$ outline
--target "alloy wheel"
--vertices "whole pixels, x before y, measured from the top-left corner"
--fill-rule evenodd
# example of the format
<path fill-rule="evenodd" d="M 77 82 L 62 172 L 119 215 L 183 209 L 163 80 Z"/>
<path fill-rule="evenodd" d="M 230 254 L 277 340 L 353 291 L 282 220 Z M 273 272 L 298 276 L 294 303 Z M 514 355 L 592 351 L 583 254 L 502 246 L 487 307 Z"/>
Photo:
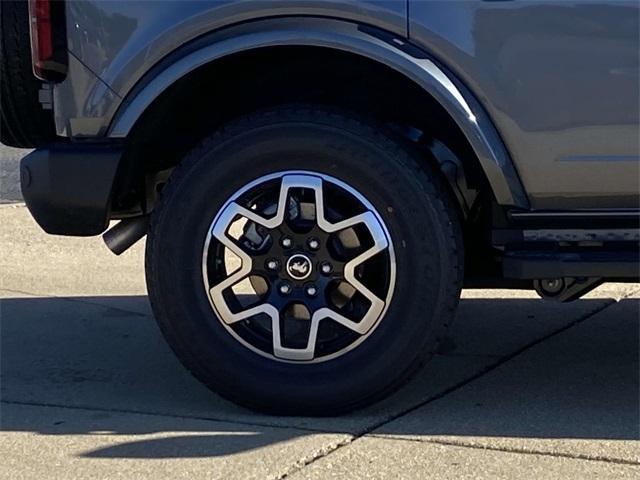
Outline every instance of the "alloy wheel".
<path fill-rule="evenodd" d="M 235 339 L 258 354 L 283 362 L 321 362 L 343 355 L 364 341 L 382 321 L 392 296 L 395 280 L 395 259 L 392 242 L 384 222 L 370 202 L 352 187 L 330 176 L 313 172 L 287 171 L 262 177 L 241 188 L 222 207 L 210 226 L 204 246 L 202 267 L 204 283 L 210 303 L 220 322 Z"/>

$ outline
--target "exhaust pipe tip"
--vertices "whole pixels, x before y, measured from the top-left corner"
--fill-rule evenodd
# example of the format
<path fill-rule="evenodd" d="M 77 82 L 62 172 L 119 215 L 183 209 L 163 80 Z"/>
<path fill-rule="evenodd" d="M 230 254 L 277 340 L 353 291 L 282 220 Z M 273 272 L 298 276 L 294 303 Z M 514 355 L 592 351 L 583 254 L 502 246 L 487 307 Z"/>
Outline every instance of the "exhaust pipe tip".
<path fill-rule="evenodd" d="M 119 255 L 128 249 L 144 236 L 147 234 L 150 216 L 145 214 L 145 216 L 135 217 L 124 219 L 103 234 L 102 237 L 106 245 L 114 254 Z"/>

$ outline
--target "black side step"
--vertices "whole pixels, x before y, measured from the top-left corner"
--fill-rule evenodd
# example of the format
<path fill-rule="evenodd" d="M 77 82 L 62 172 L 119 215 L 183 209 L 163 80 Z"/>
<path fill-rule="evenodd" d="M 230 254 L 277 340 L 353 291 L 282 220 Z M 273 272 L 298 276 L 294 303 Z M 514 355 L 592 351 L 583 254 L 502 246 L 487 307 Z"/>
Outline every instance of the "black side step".
<path fill-rule="evenodd" d="M 625 250 L 589 251 L 565 251 L 515 250 L 505 252 L 503 259 L 503 273 L 506 278 L 521 279 L 550 279 L 568 277 L 595 277 L 615 279 L 640 279 L 640 257 L 638 249 L 623 249 Z"/>
<path fill-rule="evenodd" d="M 563 211 L 519 211 L 513 210 L 508 212 L 507 217 L 513 225 L 528 229 L 536 229 L 547 228 L 554 229 L 558 228 L 615 229 L 638 229 L 640 225 L 640 209 L 625 209 L 623 210 L 585 210 Z"/>

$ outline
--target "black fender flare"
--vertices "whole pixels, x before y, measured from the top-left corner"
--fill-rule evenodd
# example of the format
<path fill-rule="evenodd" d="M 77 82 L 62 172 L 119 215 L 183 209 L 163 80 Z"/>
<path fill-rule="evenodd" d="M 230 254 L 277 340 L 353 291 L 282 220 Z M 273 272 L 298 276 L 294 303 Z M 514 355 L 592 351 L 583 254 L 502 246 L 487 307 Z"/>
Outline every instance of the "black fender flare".
<path fill-rule="evenodd" d="M 399 72 L 417 84 L 439 102 L 456 123 L 471 145 L 487 178 L 498 205 L 526 208 L 530 205 L 512 160 L 496 128 L 485 110 L 475 96 L 450 72 L 425 52 L 401 37 L 373 28 L 336 20 L 297 17 L 256 21 L 217 31 L 180 48 L 155 66 L 127 95 L 116 111 L 107 133 L 111 139 L 126 138 L 144 112 L 167 89 L 179 79 L 202 66 L 236 53 L 267 47 L 290 45 L 315 46 L 336 49 L 360 55 L 381 63 Z"/>

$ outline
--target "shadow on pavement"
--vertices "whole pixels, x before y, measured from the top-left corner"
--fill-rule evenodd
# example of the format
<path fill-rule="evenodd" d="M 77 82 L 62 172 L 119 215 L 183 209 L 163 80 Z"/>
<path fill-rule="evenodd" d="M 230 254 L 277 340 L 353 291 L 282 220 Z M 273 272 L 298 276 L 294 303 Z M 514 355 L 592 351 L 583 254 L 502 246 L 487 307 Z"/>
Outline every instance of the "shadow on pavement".
<path fill-rule="evenodd" d="M 246 451 L 320 432 L 354 432 L 351 422 L 355 419 L 366 419 L 355 431 L 365 431 L 480 373 L 509 354 L 501 349 L 509 343 L 511 353 L 554 330 L 535 330 L 525 322 L 511 329 L 501 327 L 504 320 L 495 318 L 494 311 L 522 313 L 525 320 L 538 324 L 546 320 L 525 312 L 538 312 L 540 300 L 523 298 L 464 299 L 453 339 L 459 348 L 438 357 L 410 385 L 380 406 L 335 419 L 312 419 L 298 424 L 292 419 L 275 419 L 252 413 L 223 401 L 192 379 L 176 361 L 149 315 L 138 313 L 148 310 L 146 297 L 16 298 L 0 300 L 1 430 L 52 435 L 101 435 L 103 431 L 118 435 L 169 434 L 161 438 L 141 438 L 87 452 L 88 457 L 137 458 L 212 457 Z M 634 440 L 640 436 L 640 390 L 638 370 L 638 300 L 625 300 L 611 307 L 612 313 L 604 320 L 601 313 L 545 341 L 490 372 L 397 421 L 383 425 L 382 433 L 403 436 L 462 436 Z M 560 327 L 580 318 L 573 307 L 557 306 L 545 314 L 567 315 Z M 605 304 L 600 300 L 581 300 L 578 312 L 598 310 Z M 438 391 L 427 391 L 433 377 L 447 378 Z M 34 407 L 51 406 L 51 409 L 30 410 Z"/>

